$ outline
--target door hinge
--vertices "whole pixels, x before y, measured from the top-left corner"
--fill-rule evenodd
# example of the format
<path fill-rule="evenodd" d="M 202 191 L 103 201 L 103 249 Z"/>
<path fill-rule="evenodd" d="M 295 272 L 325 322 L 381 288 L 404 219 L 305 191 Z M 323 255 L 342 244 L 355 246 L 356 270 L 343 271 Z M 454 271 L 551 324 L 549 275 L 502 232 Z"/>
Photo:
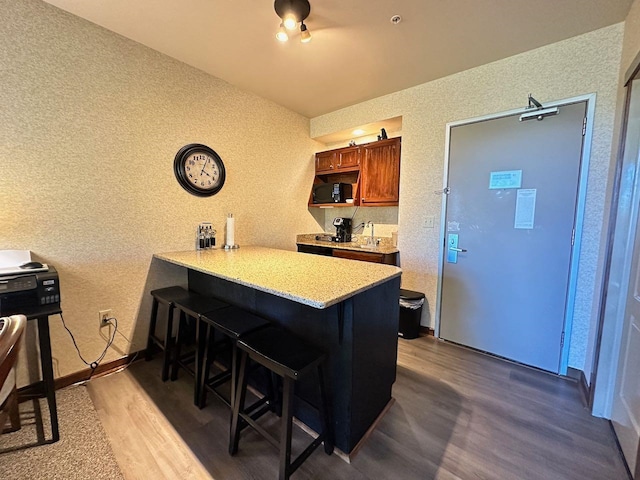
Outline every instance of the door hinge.
<path fill-rule="evenodd" d="M 449 195 L 450 193 L 450 188 L 448 187 L 442 188 L 444 189 L 434 191 L 434 194 L 438 195 L 442 194 Z"/>
<path fill-rule="evenodd" d="M 573 228 L 572 231 L 571 242 L 571 246 L 574 246 L 575 240 L 575 228 Z"/>
<path fill-rule="evenodd" d="M 586 133 L 587 119 L 585 116 L 583 120 L 582 136 L 585 136 Z"/>
<path fill-rule="evenodd" d="M 563 331 L 561 335 L 561 349 L 564 346 L 565 332 Z"/>

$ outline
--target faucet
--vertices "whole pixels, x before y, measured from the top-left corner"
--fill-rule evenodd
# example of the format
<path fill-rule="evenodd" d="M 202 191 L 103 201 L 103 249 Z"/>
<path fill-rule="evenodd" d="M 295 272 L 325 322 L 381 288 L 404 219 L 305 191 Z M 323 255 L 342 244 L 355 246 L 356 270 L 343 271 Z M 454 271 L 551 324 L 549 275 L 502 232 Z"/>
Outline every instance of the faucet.
<path fill-rule="evenodd" d="M 366 226 L 370 226 L 371 230 L 370 231 L 370 237 L 369 244 L 374 245 L 375 245 L 374 238 L 374 223 L 370 221 L 368 221 Z"/>

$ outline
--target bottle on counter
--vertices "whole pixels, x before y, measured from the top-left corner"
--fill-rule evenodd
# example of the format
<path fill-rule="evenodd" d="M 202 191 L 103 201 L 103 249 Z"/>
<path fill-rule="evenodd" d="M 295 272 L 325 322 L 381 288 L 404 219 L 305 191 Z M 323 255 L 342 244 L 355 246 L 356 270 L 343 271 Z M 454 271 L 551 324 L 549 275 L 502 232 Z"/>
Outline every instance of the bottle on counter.
<path fill-rule="evenodd" d="M 215 248 L 216 243 L 215 234 L 216 236 L 216 231 L 210 222 L 201 222 L 196 229 L 196 237 L 195 241 L 196 245 L 196 250 L 210 249 Z"/>
<path fill-rule="evenodd" d="M 210 227 L 208 226 L 206 226 L 205 231 L 205 248 L 207 249 L 211 248 L 211 244 Z"/>
<path fill-rule="evenodd" d="M 200 250 L 205 248 L 205 244 L 204 233 L 202 225 L 201 224 L 197 226 L 196 231 L 195 246 L 196 250 Z"/>

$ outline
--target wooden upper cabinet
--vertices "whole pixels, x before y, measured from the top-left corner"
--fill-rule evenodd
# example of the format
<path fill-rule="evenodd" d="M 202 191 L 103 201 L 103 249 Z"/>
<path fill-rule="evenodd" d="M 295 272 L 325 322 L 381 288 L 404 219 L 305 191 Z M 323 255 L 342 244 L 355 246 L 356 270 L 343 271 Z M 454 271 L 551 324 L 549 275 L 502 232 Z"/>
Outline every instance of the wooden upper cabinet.
<path fill-rule="evenodd" d="M 360 145 L 316 153 L 315 161 L 316 173 L 314 183 L 351 183 L 353 187 L 353 194 L 354 202 L 348 206 L 394 206 L 398 205 L 399 197 L 400 154 L 401 137 L 396 137 Z M 310 196 L 309 206 L 320 206 L 313 203 Z M 346 204 L 331 204 L 335 206 L 347 206 Z"/>
<path fill-rule="evenodd" d="M 358 167 L 360 163 L 361 147 L 357 146 L 340 149 L 336 153 L 338 159 L 337 168 L 342 169 L 353 167 Z"/>
<path fill-rule="evenodd" d="M 401 140 L 399 137 L 366 144 L 362 146 L 361 165 L 361 175 L 360 206 L 393 206 L 398 205 L 399 197 L 400 155 Z"/>
<path fill-rule="evenodd" d="M 361 155 L 361 146 L 356 146 L 316 153 L 316 173 L 321 173 L 332 172 L 338 170 L 353 170 L 359 168 Z"/>
<path fill-rule="evenodd" d="M 336 163 L 336 150 L 316 153 L 316 162 L 315 166 L 316 172 L 329 172 L 333 170 Z"/>

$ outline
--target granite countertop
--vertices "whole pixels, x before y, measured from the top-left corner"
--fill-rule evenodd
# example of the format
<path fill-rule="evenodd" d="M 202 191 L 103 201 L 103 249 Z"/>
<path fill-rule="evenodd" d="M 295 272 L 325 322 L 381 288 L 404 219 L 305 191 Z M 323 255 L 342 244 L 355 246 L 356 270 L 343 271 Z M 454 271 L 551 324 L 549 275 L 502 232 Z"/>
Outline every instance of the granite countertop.
<path fill-rule="evenodd" d="M 154 254 L 155 258 L 179 265 L 207 274 L 320 309 L 329 307 L 368 289 L 401 275 L 401 269 L 394 266 L 365 262 L 354 262 L 350 260 L 295 252 L 256 246 L 243 246 L 235 250 L 225 250 L 221 249 L 160 253 Z"/>
<path fill-rule="evenodd" d="M 393 254 L 399 252 L 398 248 L 392 244 L 392 239 L 389 237 L 373 237 L 380 240 L 380 244 L 373 248 L 364 248 L 360 245 L 364 245 L 368 237 L 360 235 L 356 235 L 352 236 L 352 242 L 348 242 L 342 243 L 316 240 L 316 236 L 325 235 L 330 235 L 325 233 L 315 233 L 311 234 L 301 234 L 296 236 L 296 244 L 327 247 L 336 249 L 351 250 L 365 252 L 370 252 L 384 254 Z"/>

